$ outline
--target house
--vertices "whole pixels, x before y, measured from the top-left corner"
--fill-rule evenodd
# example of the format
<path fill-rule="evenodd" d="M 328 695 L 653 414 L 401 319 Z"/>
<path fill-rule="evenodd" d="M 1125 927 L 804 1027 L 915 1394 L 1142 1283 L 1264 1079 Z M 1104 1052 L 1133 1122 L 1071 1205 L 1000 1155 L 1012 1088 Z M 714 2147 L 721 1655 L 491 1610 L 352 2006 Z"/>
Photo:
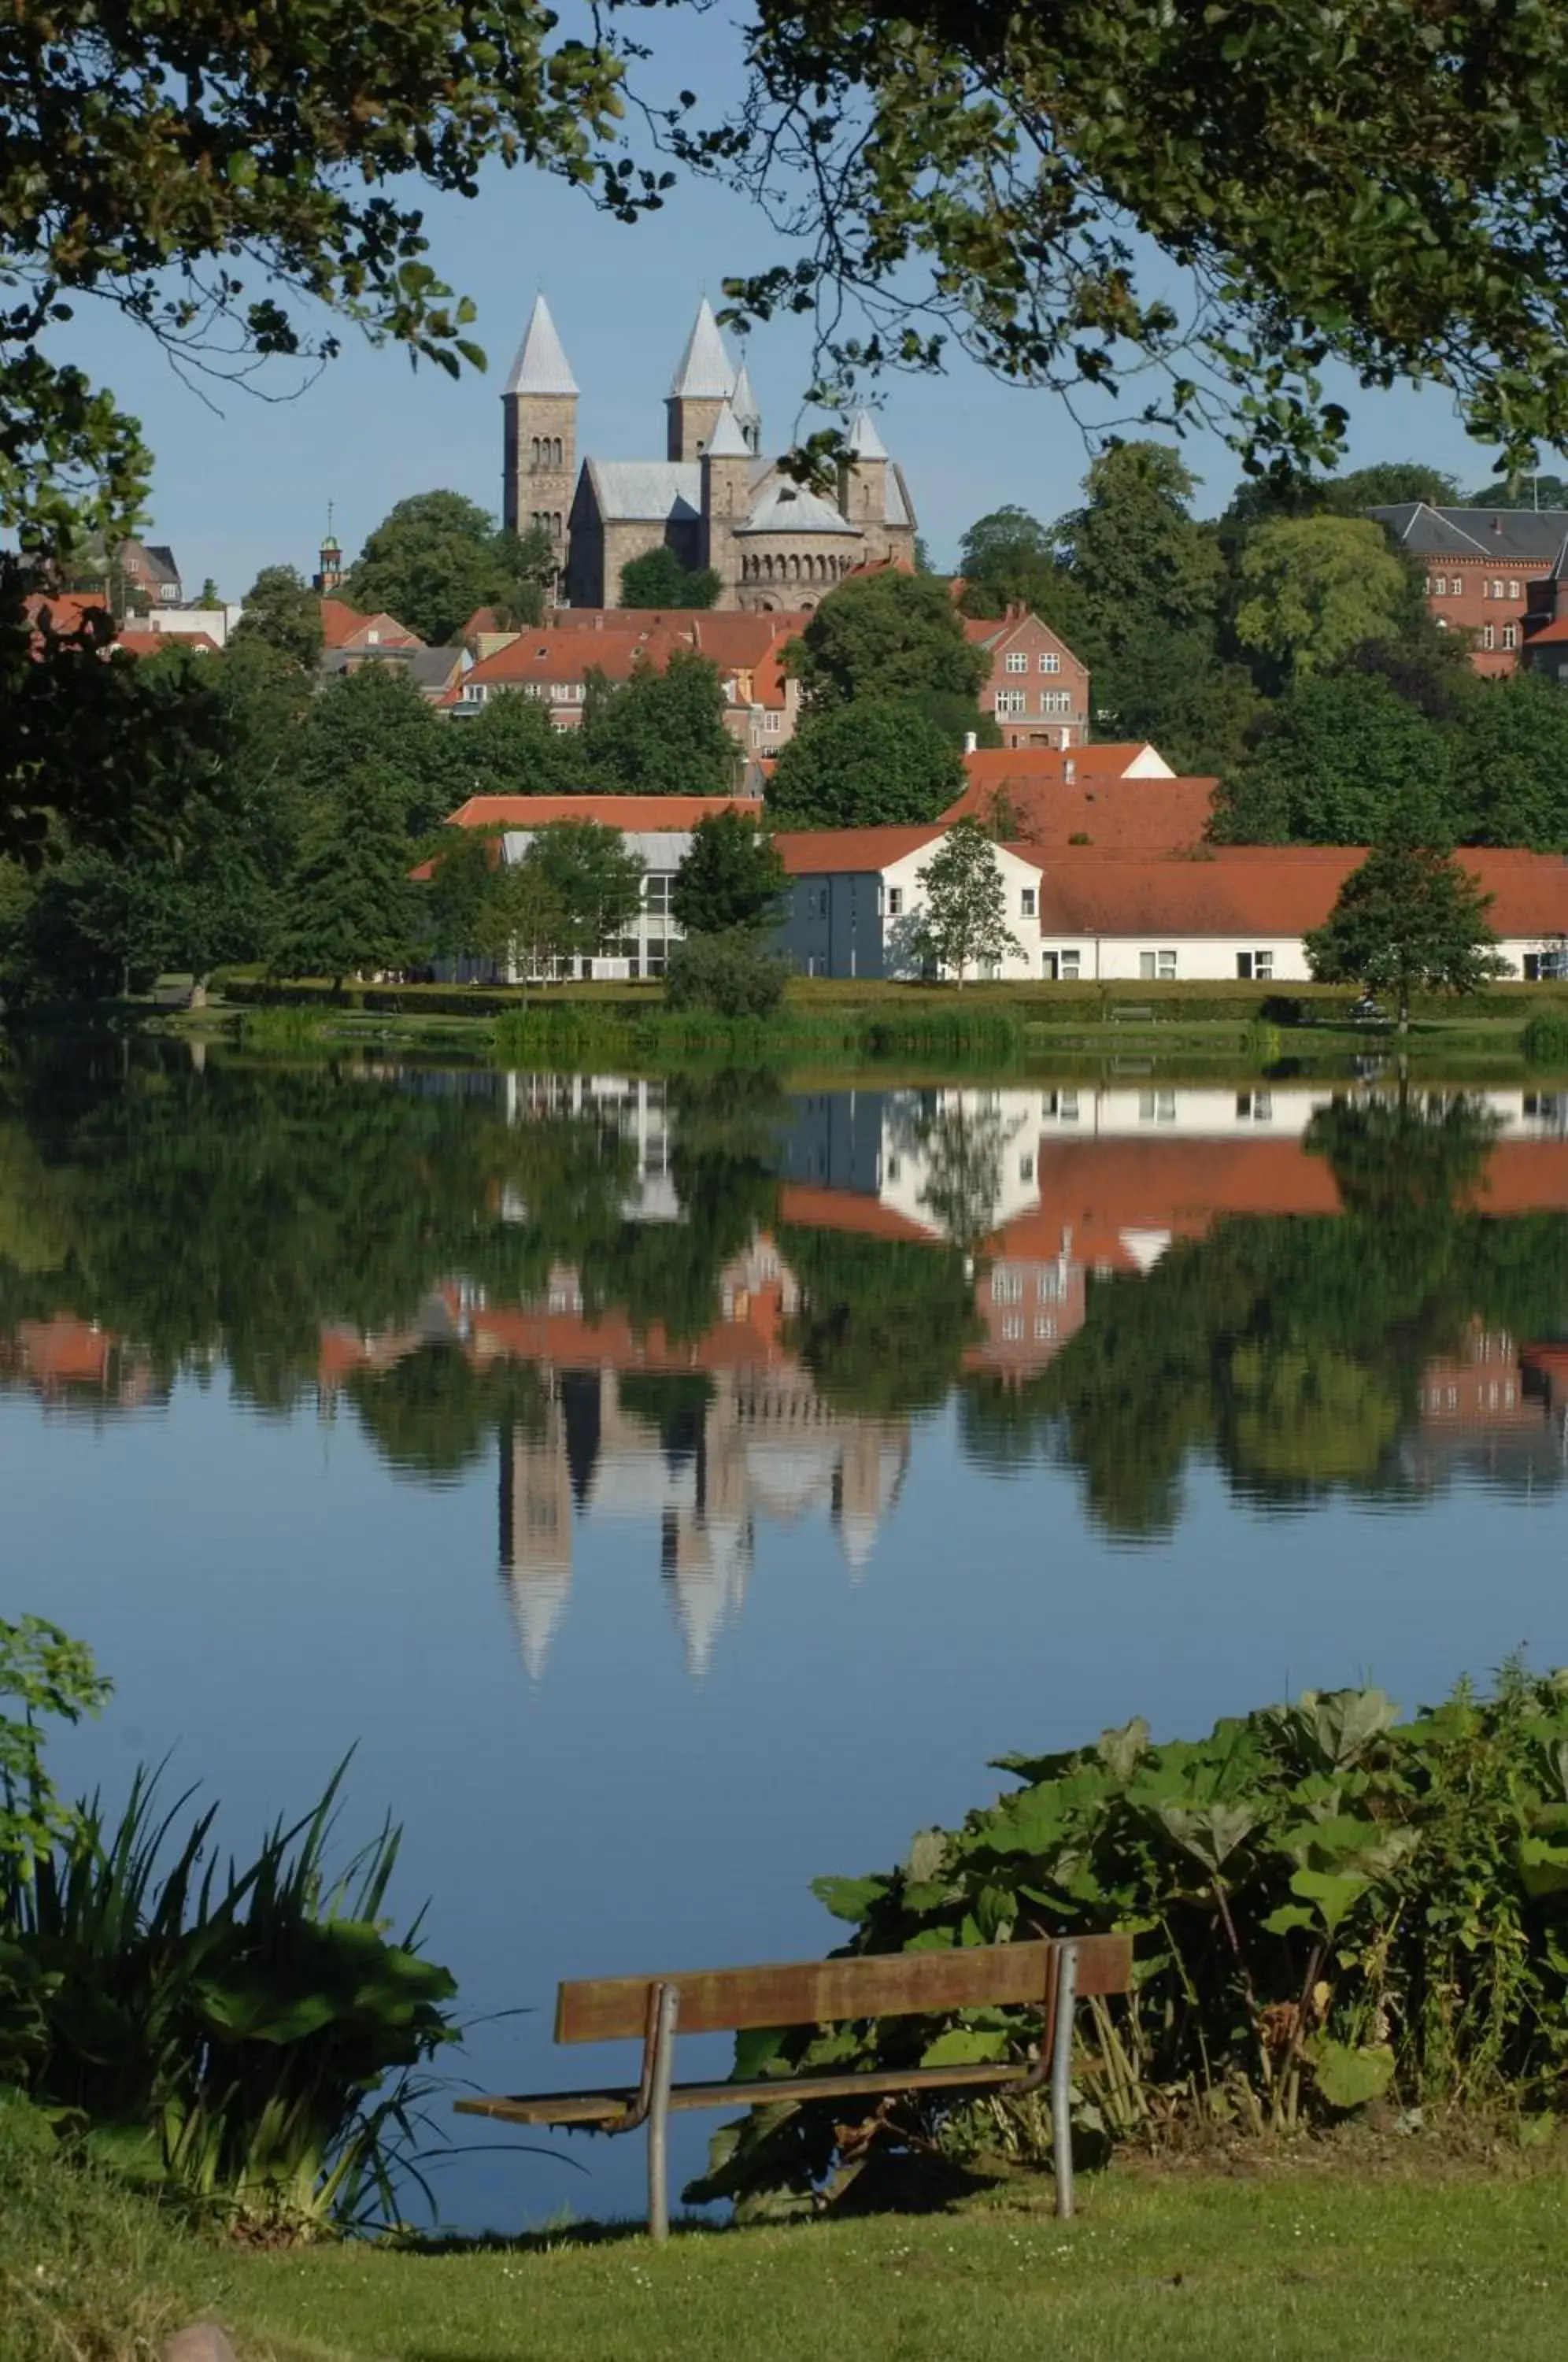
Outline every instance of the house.
<path fill-rule="evenodd" d="M 618 603 L 622 570 L 632 558 L 668 546 L 690 568 L 712 567 L 720 576 L 720 608 L 761 611 L 808 608 L 867 559 L 913 554 L 917 520 L 903 472 L 887 452 L 869 413 L 860 412 L 847 432 L 848 457 L 830 494 L 801 486 L 763 452 L 763 424 L 745 364 L 733 361 L 706 297 L 701 303 L 665 401 L 664 455 L 623 460 L 577 456 L 578 385 L 547 303 L 538 296 L 503 393 L 503 516 L 508 529 L 543 532 L 559 552 L 559 579 L 570 605 L 602 609 Z"/>
<path fill-rule="evenodd" d="M 928 971 L 921 937 L 926 900 L 922 872 L 946 833 L 944 822 L 923 825 L 778 833 L 773 839 L 790 881 L 790 900 L 779 930 L 778 947 L 796 972 L 809 977 L 914 978 Z M 1043 865 L 1025 846 L 997 844 L 993 849 L 1006 897 L 1007 921 L 1019 946 L 989 973 L 1021 980 L 1039 973 L 1036 945 Z"/>
<path fill-rule="evenodd" d="M 1568 512 L 1448 507 L 1416 502 L 1371 508 L 1366 514 L 1382 524 L 1407 557 L 1422 569 L 1428 609 L 1440 629 L 1465 631 L 1472 635 L 1472 664 L 1484 676 L 1508 676 L 1516 670 L 1524 642 L 1532 586 L 1551 573 L 1568 534 Z"/>
<path fill-rule="evenodd" d="M 1088 846 L 1107 852 L 1155 855 L 1194 848 L 1205 840 L 1218 782 L 1205 778 L 1177 778 L 1153 747 L 1087 745 L 1069 752 L 1041 747 L 1015 750 L 966 750 L 964 760 L 969 784 L 944 819 L 972 818 L 993 833 L 1042 853 Z"/>
<path fill-rule="evenodd" d="M 1007 747 L 1043 746 L 1060 749 L 1080 746 L 1089 736 L 1089 671 L 1049 626 L 1026 608 L 1011 607 L 1002 620 L 964 618 L 966 640 L 991 656 L 992 674 L 978 694 L 980 711 L 995 719 Z"/>
<path fill-rule="evenodd" d="M 1060 980 L 1306 982 L 1311 977 L 1303 937 L 1331 916 L 1342 883 L 1366 859 L 1364 849 L 1234 846 L 1153 858 L 1070 854 L 1046 863 L 1042 878 L 1037 974 Z M 1488 915 L 1508 975 L 1532 981 L 1568 947 L 1568 862 L 1558 856 L 1475 849 L 1458 856 L 1493 900 Z"/>
<path fill-rule="evenodd" d="M 725 690 L 725 724 L 746 757 L 767 757 L 790 742 L 800 714 L 800 687 L 784 670 L 783 653 L 804 617 L 794 613 L 746 613 L 686 610 L 668 613 L 596 609 L 554 611 L 547 624 L 504 635 L 480 630 L 465 651 L 463 668 L 440 702 L 453 720 L 470 717 L 497 694 L 520 691 L 547 702 L 556 726 L 568 730 L 580 724 L 591 673 L 612 682 L 625 682 L 644 664 L 661 670 L 677 650 L 697 654 L 714 665 Z"/>
<path fill-rule="evenodd" d="M 501 829 L 502 859 L 510 864 L 522 861 L 539 829 L 560 821 L 588 821 L 621 831 L 626 848 L 643 861 L 642 908 L 635 922 L 612 952 L 576 963 L 582 980 L 635 980 L 663 976 L 669 945 L 681 939 L 682 931 L 669 914 L 670 888 L 700 820 L 725 811 L 749 809 L 738 800 L 722 796 L 645 797 L 586 794 L 558 796 L 475 795 L 449 817 L 451 826 Z M 509 968 L 508 981 L 519 980 L 516 971 Z"/>

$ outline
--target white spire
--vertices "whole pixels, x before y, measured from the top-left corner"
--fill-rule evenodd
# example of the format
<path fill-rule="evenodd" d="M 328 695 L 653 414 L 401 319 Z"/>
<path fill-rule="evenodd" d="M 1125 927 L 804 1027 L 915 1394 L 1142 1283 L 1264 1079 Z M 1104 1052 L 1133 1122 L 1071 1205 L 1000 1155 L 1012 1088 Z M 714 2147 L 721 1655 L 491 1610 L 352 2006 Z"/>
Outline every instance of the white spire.
<path fill-rule="evenodd" d="M 671 399 L 730 399 L 735 384 L 735 376 L 708 299 L 704 296 L 670 388 Z"/>
<path fill-rule="evenodd" d="M 760 414 L 751 384 L 746 363 L 743 357 L 735 380 L 730 400 L 734 415 L 743 425 L 760 425 Z"/>
<path fill-rule="evenodd" d="M 505 390 L 509 393 L 577 396 L 579 390 L 543 292 L 537 295 Z"/>
<path fill-rule="evenodd" d="M 858 458 L 868 460 L 886 460 L 888 455 L 870 413 L 864 409 L 856 414 L 847 436 L 847 448 Z"/>
<path fill-rule="evenodd" d="M 751 457 L 751 447 L 745 438 L 732 403 L 726 402 L 716 421 L 707 449 L 709 458 Z"/>

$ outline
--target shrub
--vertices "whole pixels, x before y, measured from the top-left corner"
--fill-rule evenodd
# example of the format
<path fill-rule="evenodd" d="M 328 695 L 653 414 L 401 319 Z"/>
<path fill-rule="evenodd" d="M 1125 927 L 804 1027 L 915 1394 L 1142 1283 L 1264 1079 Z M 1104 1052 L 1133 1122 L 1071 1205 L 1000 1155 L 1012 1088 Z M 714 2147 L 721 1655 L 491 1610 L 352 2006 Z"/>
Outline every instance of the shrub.
<path fill-rule="evenodd" d="M 1114 2136 L 1156 2136 L 1195 2118 L 1263 2131 L 1386 2099 L 1408 2106 L 1562 2106 L 1568 2085 L 1568 1674 L 1532 1678 L 1513 1668 L 1485 1701 L 1465 1686 L 1401 1727 L 1378 1691 L 1320 1693 L 1218 1725 L 1207 1739 L 1154 1746 L 1141 1720 L 1068 1754 L 1000 1760 L 1023 1784 L 953 1831 L 922 1831 L 902 1867 L 873 1877 L 821 1880 L 815 1893 L 852 1930 L 850 1952 L 885 1952 L 1117 1928 L 1136 1933 L 1137 1990 L 1126 2004 L 1088 2003 L 1077 2076 L 1085 2123 Z M 812 2203 L 826 2175 L 889 2128 L 876 2111 L 834 2106 L 757 2115 L 717 2136 L 710 2177 L 690 2194 L 787 2207 Z M 834 2060 L 835 2070 L 1021 2058 L 1039 2028 L 1021 2013 L 988 2010 L 819 2035 L 810 2028 L 745 2040 L 745 2072 Z M 1047 2138 L 1035 2102 L 991 2099 L 985 2115 L 1025 2156 Z M 917 2104 L 913 2129 L 926 2141 L 962 2140 L 976 2109 Z"/>
<path fill-rule="evenodd" d="M 1531 1016 L 1522 1030 L 1520 1045 L 1527 1062 L 1533 1065 L 1568 1067 L 1568 1012 L 1543 1009 Z"/>
<path fill-rule="evenodd" d="M 785 990 L 786 972 L 780 961 L 758 948 L 754 937 L 741 930 L 722 933 L 690 937 L 670 948 L 665 980 L 666 1003 L 674 1010 L 710 1010 L 731 1018 L 767 1016 L 778 1007 Z"/>

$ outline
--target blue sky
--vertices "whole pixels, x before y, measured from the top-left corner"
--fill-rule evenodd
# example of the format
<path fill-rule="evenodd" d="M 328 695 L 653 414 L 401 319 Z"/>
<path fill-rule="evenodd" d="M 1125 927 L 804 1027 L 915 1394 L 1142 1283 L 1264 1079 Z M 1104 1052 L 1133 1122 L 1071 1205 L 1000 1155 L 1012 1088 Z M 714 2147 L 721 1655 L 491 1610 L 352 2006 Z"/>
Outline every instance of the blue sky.
<path fill-rule="evenodd" d="M 663 395 L 702 290 L 719 303 L 723 278 L 780 258 L 781 246 L 759 214 L 715 188 L 678 189 L 662 213 L 629 228 L 598 215 L 586 197 L 532 170 L 487 174 L 475 200 L 440 199 L 428 211 L 433 260 L 445 280 L 475 299 L 491 370 L 456 381 L 345 330 L 345 354 L 297 400 L 225 390 L 215 410 L 178 380 L 156 347 L 105 309 L 87 307 L 60 344 L 140 419 L 156 457 L 153 537 L 172 544 L 190 586 L 213 574 L 227 597 L 240 596 L 263 564 L 290 561 L 309 571 L 330 503 L 349 554 L 399 497 L 444 486 L 500 507 L 500 390 L 536 288 L 544 287 L 581 389 L 579 450 L 616 458 L 662 454 Z M 988 510 L 1014 500 L 1048 520 L 1073 505 L 1087 456 L 1079 429 L 1055 396 L 1000 385 L 960 357 L 944 378 L 888 380 L 880 431 L 905 469 L 934 562 L 950 565 L 965 525 Z M 1490 471 L 1490 456 L 1467 438 L 1447 397 L 1406 390 L 1363 395 L 1343 377 L 1331 389 L 1352 410 L 1351 463 L 1415 456 L 1477 482 Z M 811 370 L 807 326 L 791 321 L 756 331 L 747 351 L 771 448 L 790 437 Z M 1184 447 L 1201 484 L 1200 511 L 1221 508 L 1239 470 L 1220 440 L 1203 436 Z M 670 71 L 693 72 L 692 26 L 676 17 Z M 278 395 L 291 388 L 282 373 L 261 383 Z"/>

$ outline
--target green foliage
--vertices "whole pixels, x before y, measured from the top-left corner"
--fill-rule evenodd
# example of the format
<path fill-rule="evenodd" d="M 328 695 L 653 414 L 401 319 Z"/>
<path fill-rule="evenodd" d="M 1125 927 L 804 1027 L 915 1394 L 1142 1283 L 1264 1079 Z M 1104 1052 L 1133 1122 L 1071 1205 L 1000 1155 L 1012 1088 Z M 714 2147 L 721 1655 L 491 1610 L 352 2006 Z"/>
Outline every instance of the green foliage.
<path fill-rule="evenodd" d="M 590 694 L 580 730 L 583 765 L 593 784 L 603 791 L 634 794 L 723 795 L 732 789 L 739 762 L 738 749 L 724 724 L 725 695 L 717 667 L 695 651 L 677 648 L 662 670 L 641 663 L 624 684 L 612 685 L 590 674 Z"/>
<path fill-rule="evenodd" d="M 946 585 L 937 578 L 889 570 L 847 579 L 823 600 L 786 657 L 793 675 L 801 682 L 804 707 L 812 716 L 826 716 L 856 702 L 920 700 L 930 694 L 957 696 L 970 706 L 989 675 L 990 657 L 968 643 Z"/>
<path fill-rule="evenodd" d="M 1532 1065 L 1568 1069 L 1568 1015 L 1556 1010 L 1536 1011 L 1528 1021 L 1521 1032 L 1521 1048 L 1528 1062 Z"/>
<path fill-rule="evenodd" d="M 465 797 L 461 769 L 468 723 L 456 727 L 438 720 L 402 668 L 372 664 L 335 678 L 311 701 L 291 750 L 294 784 L 308 804 L 318 807 L 340 796 L 352 775 L 373 771 L 381 801 L 401 811 L 401 827 L 415 838 L 442 821 Z"/>
<path fill-rule="evenodd" d="M 1344 515 L 1356 515 L 1369 508 L 1420 501 L 1441 507 L 1463 504 L 1455 480 L 1445 472 L 1416 461 L 1387 461 L 1375 463 L 1329 479 L 1321 489 L 1328 505 Z"/>
<path fill-rule="evenodd" d="M 1322 982 L 1359 982 L 1371 990 L 1391 992 L 1396 998 L 1402 1030 L 1408 1024 L 1410 998 L 1418 990 L 1476 993 L 1500 970 L 1500 963 L 1489 948 L 1497 941 L 1485 916 L 1490 900 L 1457 861 L 1418 844 L 1397 844 L 1375 848 L 1343 885 L 1329 920 L 1304 938 L 1314 977 Z"/>
<path fill-rule="evenodd" d="M 430 646 L 452 642 L 470 615 L 480 607 L 492 606 L 519 623 L 537 623 L 542 613 L 541 581 L 554 579 L 555 560 L 547 546 L 497 530 L 492 518 L 470 500 L 451 491 L 436 491 L 403 499 L 372 532 L 345 579 L 344 595 L 363 613 L 388 613 Z"/>
<path fill-rule="evenodd" d="M 1528 670 L 1507 681 L 1481 683 L 1462 706 L 1454 734 L 1454 798 L 1466 842 L 1568 852 L 1568 702 L 1555 684 Z"/>
<path fill-rule="evenodd" d="M 1022 948 L 1007 925 L 1006 891 L 991 838 L 977 822 L 966 818 L 948 830 L 935 853 L 918 874 L 925 894 L 919 932 L 922 953 L 940 970 L 953 971 L 961 989 L 969 966 L 998 965 Z"/>
<path fill-rule="evenodd" d="M 558 822 L 536 833 L 514 875 L 529 917 L 517 930 L 525 941 L 550 947 L 557 955 L 593 957 L 634 921 L 640 906 L 644 864 L 627 849 L 619 831 L 591 822 Z"/>
<path fill-rule="evenodd" d="M 324 634 L 320 600 L 293 566 L 276 565 L 262 568 L 243 602 L 243 613 L 234 638 L 257 636 L 304 670 L 314 668 L 322 655 Z"/>
<path fill-rule="evenodd" d="M 936 1407 L 945 1399 L 964 1349 L 981 1333 L 960 1250 L 864 1239 L 835 1231 L 785 1226 L 777 1232 L 780 1254 L 801 1285 L 801 1304 L 786 1340 L 809 1370 L 823 1397 L 861 1416 L 900 1416 Z"/>
<path fill-rule="evenodd" d="M 1388 2094 L 1408 2105 L 1559 2107 L 1568 2089 L 1568 1674 L 1537 1678 L 1510 1667 L 1485 1700 L 1465 1686 L 1403 1726 L 1377 1690 L 1320 1692 L 1218 1724 L 1207 1739 L 1154 1744 L 1141 1719 L 1073 1751 L 1000 1759 L 1021 1784 L 953 1831 L 920 1831 L 903 1865 L 869 1879 L 820 1881 L 818 1896 L 850 1925 L 852 1955 L 1123 1928 L 1135 1936 L 1136 1991 L 1125 2004 L 1089 2003 L 1075 2072 L 1078 2124 L 1113 2138 L 1155 2140 L 1195 2120 L 1259 2130 L 1335 2114 Z M 808 2204 L 837 2164 L 836 2196 L 876 2136 L 963 2138 L 962 2108 L 914 2099 L 902 2121 L 846 2103 L 759 2113 L 717 2136 L 711 2173 L 689 2198 L 736 2197 L 745 2209 Z M 819 2062 L 892 2069 L 956 2056 L 1026 2056 L 1039 2020 L 1021 2011 L 976 2010 L 955 2016 L 749 2037 L 744 2072 L 807 2070 Z M 1039 2115 L 1028 2101 L 1001 2099 L 1017 2150 L 1037 2149 Z"/>
<path fill-rule="evenodd" d="M 787 884 L 783 865 L 771 840 L 749 813 L 732 811 L 702 818 L 692 833 L 691 843 L 677 872 L 670 897 L 670 913 L 688 936 L 759 930 L 775 922 Z"/>
<path fill-rule="evenodd" d="M 1166 628 L 1178 631 L 1205 626 L 1213 615 L 1221 560 L 1213 528 L 1194 523 L 1188 506 L 1198 483 L 1174 449 L 1150 441 L 1116 445 L 1094 459 L 1084 480 L 1085 504 L 1061 520 L 1055 530 L 1067 569 L 1082 592 L 1086 622 L 1098 643 L 1113 651 L 1134 618 L 1153 612 Z"/>
<path fill-rule="evenodd" d="M 581 731 L 556 729 L 546 702 L 519 692 L 491 697 L 475 716 L 447 726 L 430 745 L 430 754 L 445 758 L 439 763 L 440 796 L 449 811 L 473 794 L 555 795 L 580 792 L 590 785 L 584 760 Z"/>
<path fill-rule="evenodd" d="M 165 1814 L 151 1779 L 138 1773 L 117 1821 L 94 1797 L 27 1881 L 11 1880 L 0 1893 L 0 1920 L 14 1953 L 36 1973 L 42 2040 L 3 2062 L 35 2098 L 91 2125 L 149 2142 L 160 2172 L 183 2194 L 242 2224 L 298 2235 L 379 2213 L 397 2218 L 396 2167 L 413 2141 L 419 2091 L 411 2071 L 456 2037 L 446 2006 L 456 1992 L 448 1972 L 420 1957 L 416 1926 L 398 1941 L 383 1933 L 383 1907 L 400 1842 L 390 1824 L 333 1879 L 326 1860 L 343 1773 L 338 1771 L 314 1812 L 293 1826 L 274 1825 L 250 1864 L 220 1871 L 211 1845 L 215 1811 L 201 1813 L 177 1836 L 183 1798 Z"/>
<path fill-rule="evenodd" d="M 1377 524 L 1352 517 L 1322 516 L 1273 521 L 1261 526 L 1250 540 L 1240 562 L 1243 596 L 1235 622 L 1241 644 L 1264 652 L 1297 679 L 1326 669 L 1365 641 L 1389 635 L 1397 630 L 1408 598 L 1408 570 Z"/>
<path fill-rule="evenodd" d="M 869 696 L 804 723 L 778 756 L 766 793 L 769 822 L 785 828 L 848 827 L 891 823 L 922 823 L 939 818 L 962 794 L 967 780 L 961 758 L 947 735 L 912 699 Z"/>
<path fill-rule="evenodd" d="M 102 1708 L 112 1684 L 96 1672 L 90 1650 L 45 1619 L 27 1616 L 15 1623 L 0 1618 L 0 1882 L 31 1882 L 38 1859 L 75 1831 L 76 1816 L 61 1803 L 44 1763 L 45 1724 L 53 1721 L 73 1724 Z"/>
<path fill-rule="evenodd" d="M 688 568 L 669 546 L 660 544 L 633 559 L 622 568 L 620 579 L 620 606 L 631 610 L 710 610 L 715 605 L 723 585 L 718 573 L 709 567 Z"/>
<path fill-rule="evenodd" d="M 710 1009 L 729 1018 L 767 1017 L 778 1008 L 784 995 L 786 974 L 782 962 L 762 950 L 752 929 L 742 927 L 726 932 L 697 933 L 671 946 L 668 957 L 665 982 L 666 1002 L 673 1010 Z"/>
<path fill-rule="evenodd" d="M 1456 817 L 1450 743 L 1440 727 L 1377 675 L 1351 670 L 1330 678 L 1309 678 L 1294 685 L 1275 709 L 1250 760 L 1226 778 L 1216 830 L 1232 842 L 1366 844 L 1397 829 L 1435 841 L 1452 840 Z"/>
<path fill-rule="evenodd" d="M 339 988 L 347 977 L 368 969 L 398 968 L 407 957 L 417 928 L 417 907 L 409 877 L 414 854 L 392 788 L 367 765 L 359 765 L 338 782 L 335 792 L 316 808 L 306 827 L 297 862 L 288 883 L 286 910 L 272 957 L 277 974 L 322 975 Z"/>

